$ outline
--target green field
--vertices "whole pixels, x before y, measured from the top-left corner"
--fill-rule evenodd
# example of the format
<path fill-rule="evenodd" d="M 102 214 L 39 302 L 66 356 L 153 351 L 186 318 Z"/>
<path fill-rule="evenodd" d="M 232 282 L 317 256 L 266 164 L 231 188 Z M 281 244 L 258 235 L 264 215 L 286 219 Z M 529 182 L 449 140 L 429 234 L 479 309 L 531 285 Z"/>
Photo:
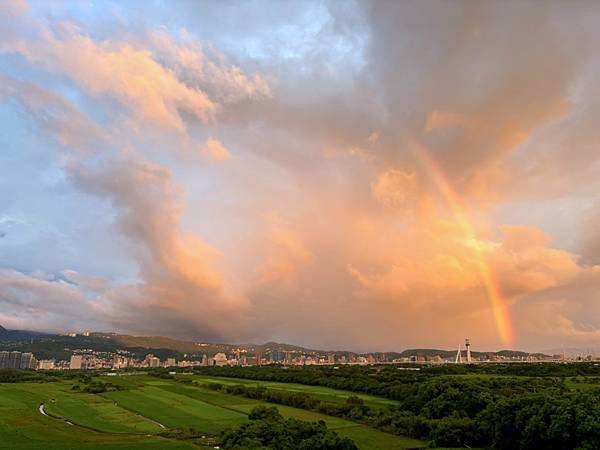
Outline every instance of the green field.
<path fill-rule="evenodd" d="M 111 429 L 116 430 L 130 427 L 135 429 L 137 418 L 120 412 L 112 419 L 94 418 L 99 403 L 111 404 L 108 399 L 96 398 L 88 404 L 87 402 L 77 403 L 81 398 L 88 398 L 89 394 L 73 394 L 69 392 L 70 386 L 62 383 L 20 383 L 16 384 L 0 384 L 0 448 L 11 449 L 50 449 L 54 450 L 73 449 L 145 449 L 167 450 L 198 448 L 190 443 L 165 439 L 151 435 L 130 433 L 126 434 L 103 431 Z M 57 405 L 65 401 L 65 410 L 70 410 L 73 415 L 66 417 L 73 425 L 61 419 L 42 415 L 39 411 L 40 404 L 50 404 L 53 398 L 57 401 Z M 58 406 L 52 414 L 61 410 Z M 79 418 L 84 426 L 77 424 Z"/>
<path fill-rule="evenodd" d="M 72 391 L 72 382 L 0 384 L 0 448 L 31 449 L 105 448 L 110 449 L 178 449 L 203 448 L 208 441 L 179 441 L 155 436 L 164 428 L 192 428 L 208 438 L 218 436 L 221 431 L 238 426 L 248 420 L 247 415 L 254 406 L 266 403 L 187 384 L 145 376 L 110 377 L 110 382 L 120 386 L 123 390 L 94 394 Z M 406 449 L 426 446 L 421 441 L 392 435 L 349 421 L 305 410 L 276 405 L 283 416 L 309 421 L 324 420 L 330 428 L 354 440 L 361 449 Z M 260 383 L 272 389 L 284 389 L 306 393 L 327 401 L 344 401 L 351 393 L 327 388 L 279 383 Z M 203 383 L 210 382 L 256 384 L 255 381 L 193 376 L 194 380 Z M 376 397 L 361 395 L 368 404 L 384 406 L 391 402 Z M 44 416 L 38 409 L 42 403 L 48 416 Z M 108 377 L 101 377 L 103 381 L 108 381 Z"/>
<path fill-rule="evenodd" d="M 201 383 L 219 383 L 225 385 L 235 385 L 239 384 L 250 385 L 260 385 L 275 390 L 283 390 L 308 394 L 323 401 L 334 403 L 344 403 L 348 397 L 353 396 L 361 398 L 367 406 L 378 407 L 385 407 L 398 403 L 385 398 L 341 390 L 338 390 L 326 387 L 318 386 L 313 386 L 291 383 L 286 383 L 266 381 L 257 381 L 244 379 L 206 376 L 201 376 L 197 375 L 192 378 Z"/>

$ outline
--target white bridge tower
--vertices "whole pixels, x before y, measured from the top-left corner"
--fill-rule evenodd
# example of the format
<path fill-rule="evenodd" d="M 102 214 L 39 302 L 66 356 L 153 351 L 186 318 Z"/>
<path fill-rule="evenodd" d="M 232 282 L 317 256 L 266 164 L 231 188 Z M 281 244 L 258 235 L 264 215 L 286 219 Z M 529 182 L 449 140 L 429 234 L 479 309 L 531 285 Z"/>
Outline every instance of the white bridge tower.
<path fill-rule="evenodd" d="M 468 338 L 464 340 L 466 341 L 465 342 L 467 357 L 467 363 L 471 363 L 472 362 L 471 355 L 470 342 Z"/>
<path fill-rule="evenodd" d="M 471 353 L 470 341 L 467 337 L 467 339 L 465 339 L 466 355 L 466 360 L 467 364 L 472 362 Z M 455 360 L 455 363 L 461 363 L 463 362 L 462 355 L 461 346 L 459 343 L 458 349 Z"/>

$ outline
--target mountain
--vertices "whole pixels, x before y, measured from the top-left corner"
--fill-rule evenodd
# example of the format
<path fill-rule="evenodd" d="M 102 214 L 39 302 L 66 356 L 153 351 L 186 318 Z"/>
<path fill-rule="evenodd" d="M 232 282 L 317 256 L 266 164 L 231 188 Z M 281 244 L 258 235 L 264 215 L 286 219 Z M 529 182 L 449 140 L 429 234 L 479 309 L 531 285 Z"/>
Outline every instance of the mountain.
<path fill-rule="evenodd" d="M 149 349 L 162 348 L 169 349 L 188 354 L 200 353 L 213 354 L 219 352 L 232 352 L 238 350 L 249 352 L 282 351 L 286 351 L 310 353 L 325 353 L 324 351 L 311 349 L 283 343 L 269 342 L 262 344 L 256 344 L 252 343 L 244 344 L 229 344 L 185 341 L 159 336 L 137 336 L 125 335 L 114 333 L 91 333 L 89 337 L 96 337 L 102 339 L 109 340 L 117 344 L 128 348 L 133 347 L 145 348 Z"/>
<path fill-rule="evenodd" d="M 528 356 L 532 356 L 540 358 L 549 357 L 551 356 L 541 353 L 531 353 L 513 350 L 501 350 L 496 352 L 488 351 L 489 352 L 481 351 L 471 351 L 472 356 L 476 358 L 489 358 L 493 356 L 499 356 L 507 358 L 524 358 Z M 457 350 L 424 349 L 407 349 L 400 353 L 400 357 L 424 356 L 431 357 L 439 356 L 445 359 L 453 358 L 457 355 Z M 462 354 L 466 355 L 466 350 L 463 347 Z"/>
<path fill-rule="evenodd" d="M 159 336 L 134 336 L 115 333 L 107 333 L 97 332 L 82 334 L 46 334 L 28 331 L 12 330 L 6 330 L 0 333 L 0 350 L 15 350 L 34 353 L 38 359 L 56 359 L 61 360 L 68 359 L 75 349 L 85 349 L 100 352 L 109 352 L 126 351 L 138 358 L 142 358 L 150 352 L 162 359 L 170 357 L 180 358 L 200 358 L 205 354 L 211 356 L 219 352 L 232 353 L 239 350 L 251 353 L 271 351 L 300 351 L 309 355 L 318 351 L 292 345 L 272 342 L 262 344 L 229 344 L 185 341 Z"/>
<path fill-rule="evenodd" d="M 68 359 L 75 349 L 87 349 L 99 352 L 109 352 L 126 351 L 138 358 L 143 358 L 147 353 L 152 353 L 162 359 L 169 357 L 184 358 L 199 358 L 205 354 L 211 356 L 219 352 L 232 353 L 239 351 L 251 353 L 262 352 L 291 352 L 322 355 L 333 354 L 337 357 L 362 356 L 372 355 L 378 361 L 421 356 L 432 357 L 439 356 L 445 359 L 454 359 L 457 350 L 423 349 L 408 349 L 401 352 L 380 352 L 362 353 L 338 350 L 318 350 L 279 342 L 237 344 L 215 343 L 179 340 L 161 336 L 136 336 L 114 333 L 97 332 L 81 334 L 53 334 L 19 330 L 7 330 L 0 326 L 0 350 L 15 350 L 32 352 L 40 359 Z M 509 350 L 502 350 L 498 352 L 485 352 L 471 351 L 474 357 L 487 359 L 494 356 L 517 358 L 531 356 L 546 357 L 542 353 L 531 353 Z"/>
<path fill-rule="evenodd" d="M 0 327 L 0 343 L 17 342 L 40 338 L 42 336 L 47 336 L 47 334 L 38 332 L 21 330 L 9 330 L 1 326 Z"/>

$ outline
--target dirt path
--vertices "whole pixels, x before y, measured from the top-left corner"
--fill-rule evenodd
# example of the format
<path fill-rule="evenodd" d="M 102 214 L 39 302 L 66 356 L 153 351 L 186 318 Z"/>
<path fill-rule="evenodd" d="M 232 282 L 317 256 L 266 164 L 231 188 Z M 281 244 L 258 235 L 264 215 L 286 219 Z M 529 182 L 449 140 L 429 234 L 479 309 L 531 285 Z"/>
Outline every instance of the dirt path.
<path fill-rule="evenodd" d="M 147 434 L 145 433 L 119 432 L 112 432 L 106 431 L 83 425 L 73 423 L 65 418 L 53 415 L 46 412 L 44 403 L 40 404 L 38 409 L 41 414 L 45 416 L 53 419 L 60 420 L 64 421 L 67 425 L 74 426 L 88 430 L 91 430 L 99 433 L 115 435 L 136 435 Z M 157 425 L 162 429 L 166 429 L 167 427 L 160 423 L 154 420 L 136 413 L 139 416 Z"/>

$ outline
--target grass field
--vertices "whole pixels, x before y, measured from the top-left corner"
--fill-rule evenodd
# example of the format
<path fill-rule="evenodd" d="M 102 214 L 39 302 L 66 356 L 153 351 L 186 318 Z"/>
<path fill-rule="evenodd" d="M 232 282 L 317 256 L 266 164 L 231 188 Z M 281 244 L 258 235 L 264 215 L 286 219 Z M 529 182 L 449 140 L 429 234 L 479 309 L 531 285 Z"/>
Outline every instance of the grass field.
<path fill-rule="evenodd" d="M 159 423 L 168 428 L 191 428 L 208 436 L 216 436 L 225 429 L 235 427 L 247 421 L 247 415 L 254 406 L 265 403 L 194 386 L 147 376 L 110 377 L 112 383 L 122 386 L 123 390 L 107 392 L 97 395 L 72 391 L 70 382 L 0 384 L 0 448 L 13 449 L 94 449 L 179 449 L 202 448 L 202 444 L 166 439 L 156 436 L 162 429 Z M 284 416 L 309 421 L 323 420 L 340 434 L 354 440 L 360 448 L 365 450 L 418 448 L 426 445 L 421 441 L 391 435 L 353 422 L 300 409 L 276 405 Z M 344 401 L 351 393 L 326 388 L 278 383 L 260 383 L 272 389 L 284 389 L 303 392 L 328 401 Z M 249 380 L 237 380 L 194 376 L 194 380 L 201 382 L 242 383 L 257 383 Z M 389 404 L 387 400 L 369 396 L 361 396 L 370 404 L 381 406 Z M 40 404 L 44 404 L 45 410 L 51 417 L 43 416 L 38 409 Z"/>
<path fill-rule="evenodd" d="M 165 439 L 154 436 L 102 432 L 100 428 L 115 429 L 124 416 L 121 414 L 112 420 L 94 420 L 94 407 L 84 402 L 72 411 L 74 417 L 66 417 L 75 425 L 69 425 L 66 421 L 42 415 L 38 409 L 41 403 L 50 404 L 52 398 L 65 399 L 75 395 L 68 392 L 70 386 L 60 383 L 21 383 L 17 384 L 0 384 L 0 449 L 46 449 L 53 450 L 76 449 L 118 449 L 169 450 L 199 448 L 191 443 Z M 82 419 L 85 415 L 87 418 L 84 422 L 92 428 L 98 426 L 97 430 L 78 426 L 76 417 Z M 102 399 L 95 399 L 95 402 L 102 402 Z M 107 404 L 110 400 L 104 400 Z"/>
<path fill-rule="evenodd" d="M 259 384 L 273 390 L 283 390 L 308 394 L 323 401 L 334 403 L 344 403 L 349 396 L 357 396 L 364 400 L 366 405 L 374 407 L 384 407 L 398 403 L 395 401 L 380 397 L 340 390 L 319 386 L 313 386 L 291 383 L 285 383 L 265 381 L 261 381 L 233 378 L 202 376 L 193 376 L 193 379 L 202 383 L 220 383 L 224 385 L 234 385 L 238 384 L 251 385 L 255 385 Z"/>

